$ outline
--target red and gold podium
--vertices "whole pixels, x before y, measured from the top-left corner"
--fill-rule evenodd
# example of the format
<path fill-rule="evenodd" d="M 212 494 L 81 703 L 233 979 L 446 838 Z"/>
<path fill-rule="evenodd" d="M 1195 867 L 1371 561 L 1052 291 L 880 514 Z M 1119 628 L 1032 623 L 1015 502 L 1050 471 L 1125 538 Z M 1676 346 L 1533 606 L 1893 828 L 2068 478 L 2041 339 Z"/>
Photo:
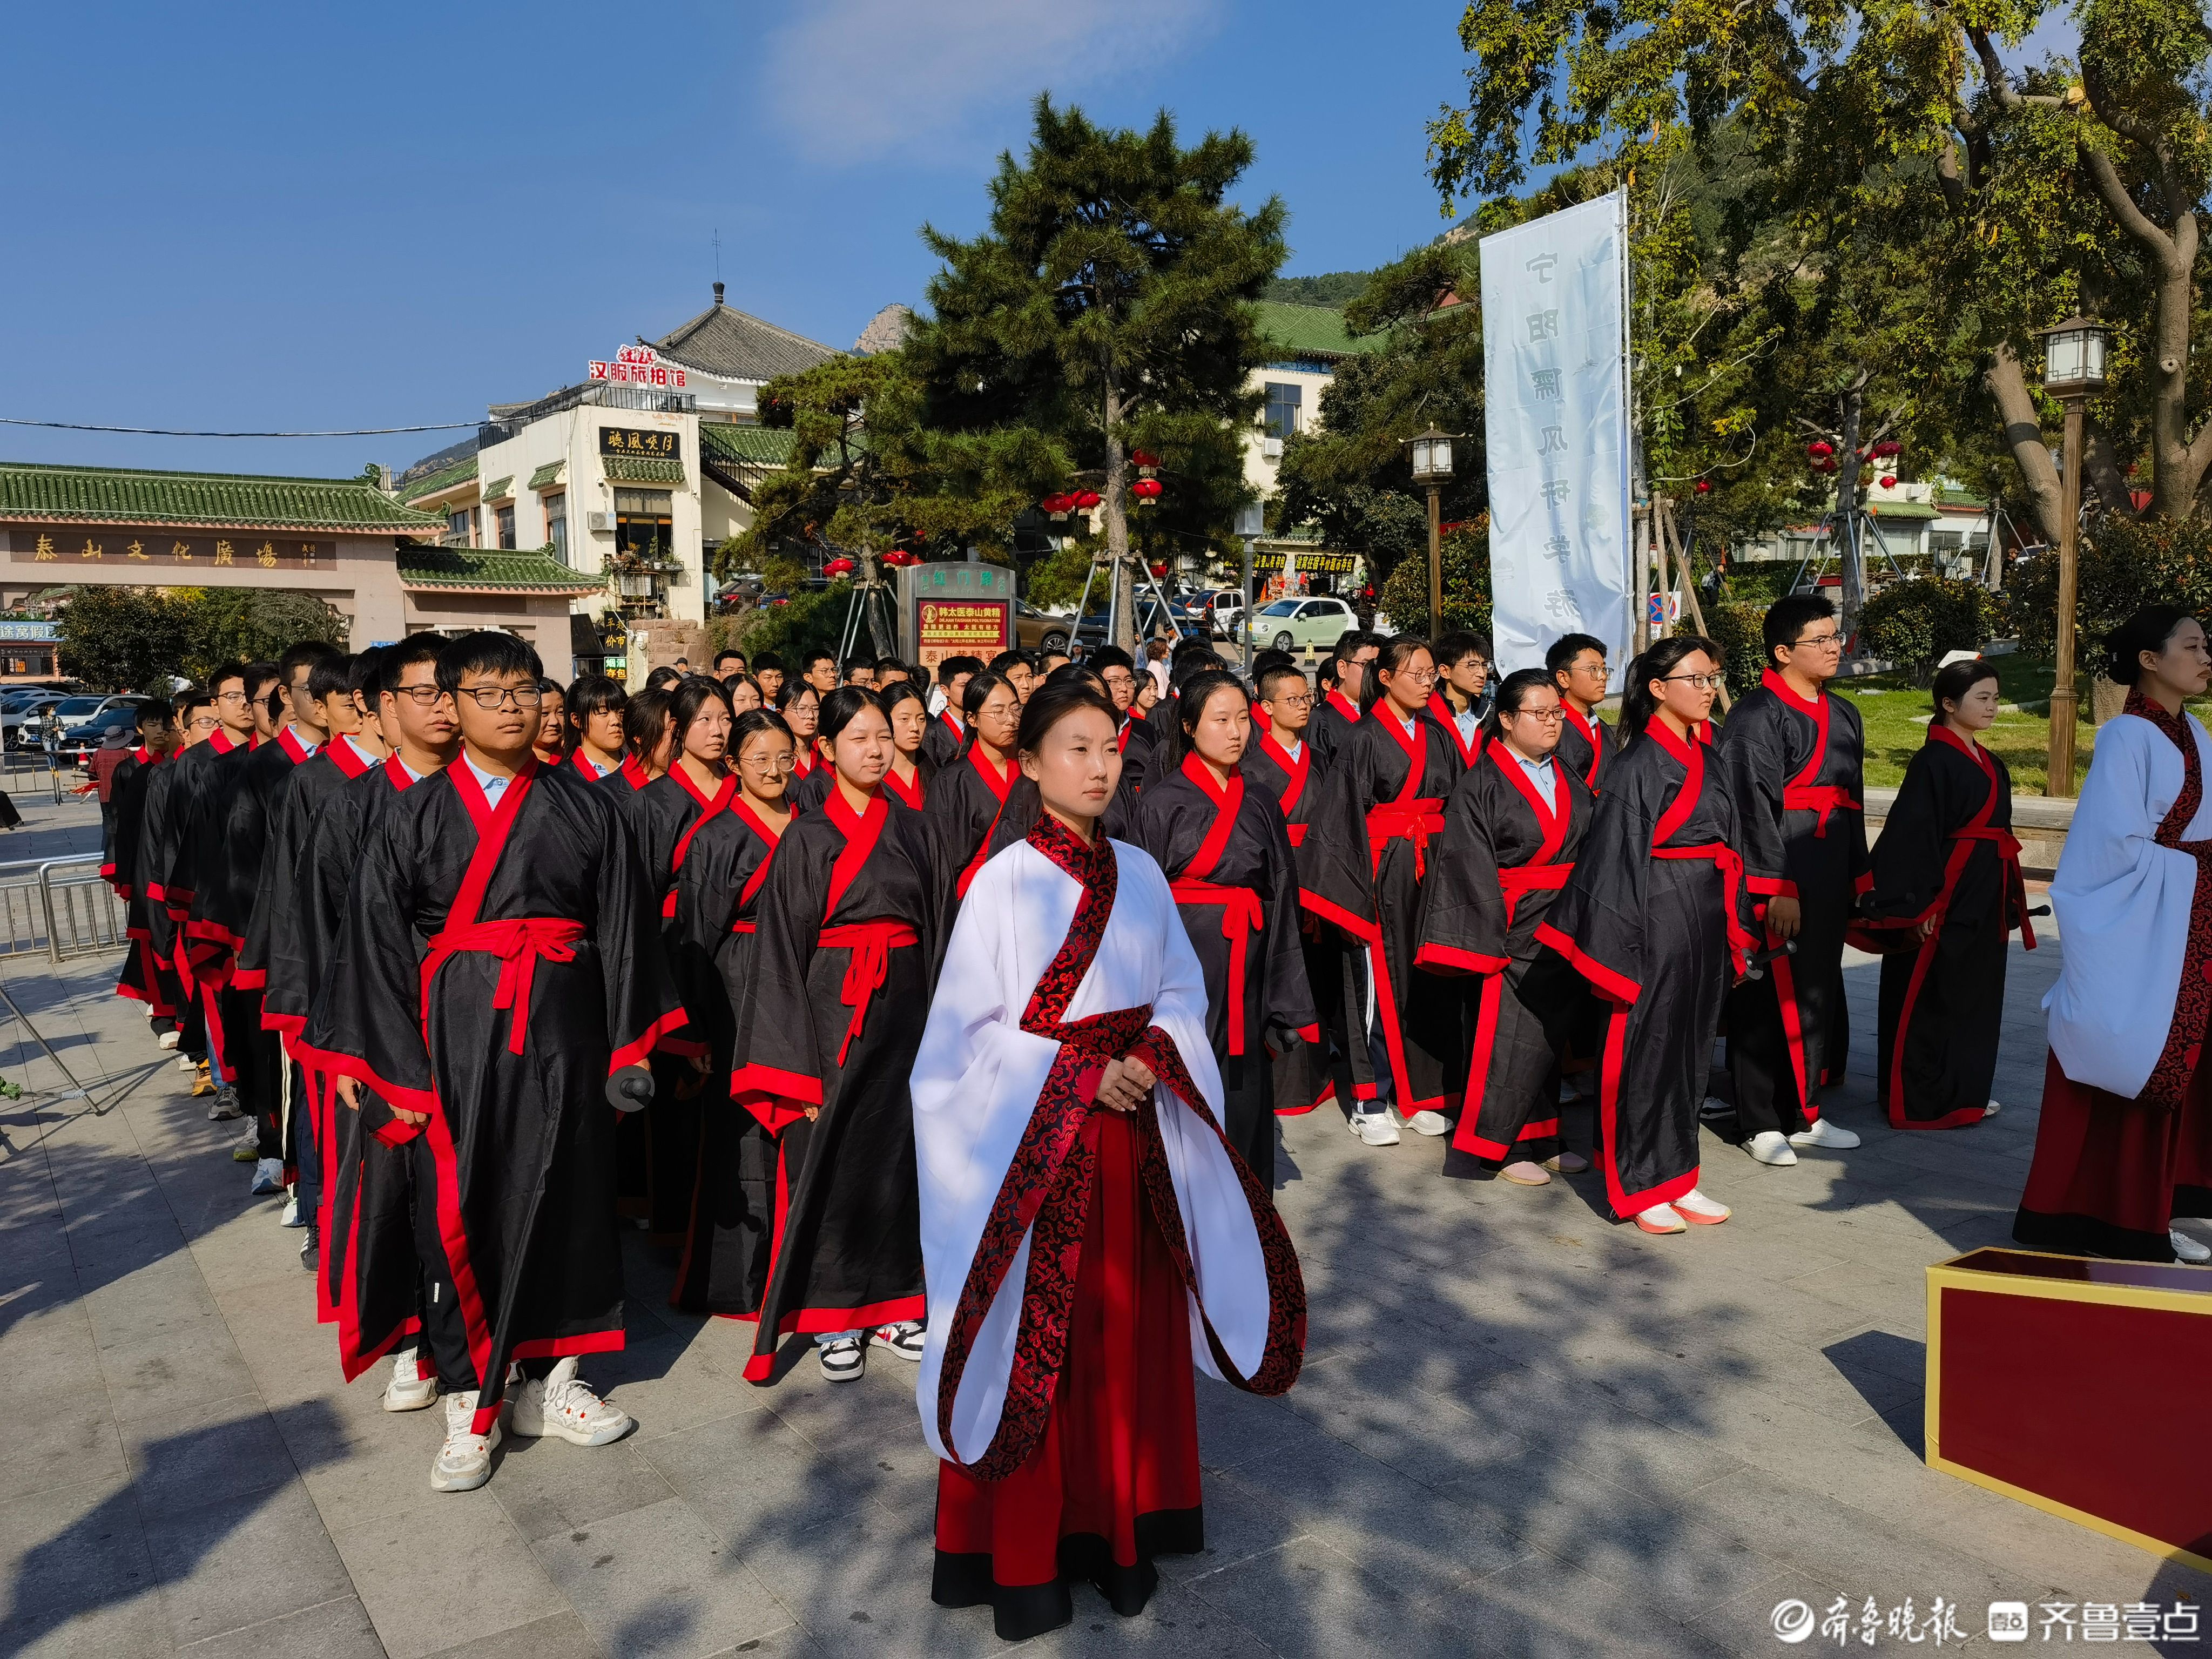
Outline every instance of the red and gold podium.
<path fill-rule="evenodd" d="M 1929 1465 L 2144 1548 L 2212 1571 L 2212 1432 L 2208 1432 L 2208 1395 L 2212 1395 L 2212 1268 L 2079 1258 L 1989 1248 L 1929 1267 L 1925 1456 Z"/>

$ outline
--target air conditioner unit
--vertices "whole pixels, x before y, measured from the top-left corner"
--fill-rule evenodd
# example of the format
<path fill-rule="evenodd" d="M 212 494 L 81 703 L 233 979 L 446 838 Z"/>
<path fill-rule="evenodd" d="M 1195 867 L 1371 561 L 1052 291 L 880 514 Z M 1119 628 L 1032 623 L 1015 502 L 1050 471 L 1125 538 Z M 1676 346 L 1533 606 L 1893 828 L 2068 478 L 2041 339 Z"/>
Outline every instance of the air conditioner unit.
<path fill-rule="evenodd" d="M 587 529 L 591 533 L 600 534 L 611 533 L 614 528 L 613 517 L 611 514 L 602 511 L 586 512 L 586 518 Z"/>
<path fill-rule="evenodd" d="M 1262 451 L 1263 458 L 1271 460 L 1280 460 L 1284 452 L 1284 443 L 1282 439 L 1276 437 L 1263 438 Z"/>

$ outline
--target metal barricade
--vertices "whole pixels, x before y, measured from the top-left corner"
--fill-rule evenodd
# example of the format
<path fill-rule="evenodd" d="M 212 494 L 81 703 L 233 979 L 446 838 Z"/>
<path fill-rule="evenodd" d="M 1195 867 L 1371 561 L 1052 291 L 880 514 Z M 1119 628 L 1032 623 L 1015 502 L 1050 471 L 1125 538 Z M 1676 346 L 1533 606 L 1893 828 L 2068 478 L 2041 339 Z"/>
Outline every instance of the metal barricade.
<path fill-rule="evenodd" d="M 52 963 L 119 948 L 127 941 L 124 907 L 99 872 L 100 854 L 94 854 L 64 859 L 17 860 L 0 864 L 0 959 L 43 951 Z"/>

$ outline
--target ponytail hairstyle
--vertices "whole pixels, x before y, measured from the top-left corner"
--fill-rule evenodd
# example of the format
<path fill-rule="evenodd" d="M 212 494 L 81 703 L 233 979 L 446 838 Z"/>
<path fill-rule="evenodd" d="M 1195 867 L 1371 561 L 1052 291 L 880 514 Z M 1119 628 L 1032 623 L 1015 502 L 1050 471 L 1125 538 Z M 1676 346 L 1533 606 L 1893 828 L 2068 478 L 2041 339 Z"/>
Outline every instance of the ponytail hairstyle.
<path fill-rule="evenodd" d="M 898 707 L 908 700 L 921 705 L 926 717 L 927 712 L 927 699 L 920 690 L 908 680 L 899 679 L 876 688 L 877 698 L 888 720 Z"/>
<path fill-rule="evenodd" d="M 1178 769 L 1186 757 L 1195 751 L 1194 732 L 1211 698 L 1225 689 L 1237 694 L 1241 706 L 1249 699 L 1240 680 L 1227 672 L 1218 668 L 1194 674 L 1186 679 L 1179 691 L 1176 706 L 1176 723 L 1170 736 L 1170 761 Z"/>
<path fill-rule="evenodd" d="M 1493 742 L 1502 738 L 1502 717 L 1520 713 L 1530 692 L 1540 690 L 1559 690 L 1551 671 L 1540 668 L 1527 668 L 1510 673 L 1496 684 L 1492 708 L 1481 724 L 1485 737 Z"/>
<path fill-rule="evenodd" d="M 2183 622 L 2193 619 L 2193 612 L 2173 605 L 2149 605 L 2141 608 L 2104 639 L 2106 661 L 2100 665 L 2106 677 L 2119 684 L 2132 687 L 2138 684 L 2142 671 L 2139 654 L 2146 651 L 2162 655 L 2167 642 Z"/>
<path fill-rule="evenodd" d="M 1931 706 L 1935 722 L 1940 724 L 1946 719 L 1945 701 L 1959 702 L 1980 681 L 2000 678 L 1996 665 L 1984 659 L 1975 658 L 1954 662 L 1937 671 L 1930 688 Z"/>
<path fill-rule="evenodd" d="M 821 700 L 815 740 L 817 745 L 823 742 L 832 743 L 860 712 L 870 708 L 883 713 L 883 704 L 872 689 L 846 684 L 835 689 Z"/>
<path fill-rule="evenodd" d="M 665 689 L 653 688 L 629 696 L 624 708 L 624 738 L 629 754 L 642 766 L 649 764 L 667 731 L 671 720 L 670 695 Z"/>
<path fill-rule="evenodd" d="M 1669 678 L 1689 655 L 1703 652 L 1717 669 L 1725 660 L 1719 647 L 1709 639 L 1692 634 L 1679 634 L 1656 643 L 1631 663 L 1623 688 L 1620 726 L 1623 744 L 1642 736 L 1657 711 L 1657 702 L 1648 690 L 1650 681 Z"/>
<path fill-rule="evenodd" d="M 979 669 L 972 673 L 963 690 L 961 702 L 963 732 L 959 757 L 964 758 L 975 744 L 974 720 L 980 709 L 994 690 L 1001 687 L 1012 690 L 1012 682 L 1002 673 L 988 669 Z"/>
<path fill-rule="evenodd" d="M 1118 727 L 1121 717 L 1094 672 L 1070 663 L 1052 672 L 1024 704 L 1016 741 L 1016 753 L 1036 753 L 1051 730 L 1060 720 L 1082 708 L 1096 709 L 1106 717 L 1110 726 Z"/>
<path fill-rule="evenodd" d="M 1386 672 L 1395 676 L 1407 666 L 1416 652 L 1430 653 L 1435 659 L 1426 639 L 1408 634 L 1398 634 L 1382 642 L 1379 656 L 1367 666 L 1363 680 L 1359 704 L 1363 715 L 1367 714 L 1383 696 L 1380 677 Z"/>

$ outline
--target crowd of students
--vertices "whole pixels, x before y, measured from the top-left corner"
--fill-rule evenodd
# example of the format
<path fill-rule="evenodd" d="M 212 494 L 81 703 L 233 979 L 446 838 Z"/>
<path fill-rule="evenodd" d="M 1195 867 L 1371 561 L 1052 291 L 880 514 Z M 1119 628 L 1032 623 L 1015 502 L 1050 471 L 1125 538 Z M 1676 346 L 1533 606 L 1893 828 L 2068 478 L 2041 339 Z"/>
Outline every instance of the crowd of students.
<path fill-rule="evenodd" d="M 562 687 L 509 635 L 419 635 L 356 655 L 303 643 L 274 663 L 231 664 L 142 718 L 143 745 L 115 771 L 107 868 L 131 914 L 122 983 L 239 1138 L 255 1193 L 282 1194 L 349 1380 L 389 1353 L 388 1409 L 445 1406 L 435 1489 L 482 1486 L 502 1432 L 605 1444 L 631 1425 L 580 1375 L 589 1356 L 622 1345 L 622 1225 L 674 1253 L 676 1304 L 756 1324 L 748 1379 L 769 1383 L 809 1344 L 826 1377 L 857 1378 L 872 1351 L 918 1364 L 924 1430 L 941 1458 L 937 1598 L 991 1604 L 1009 1636 L 1065 1621 L 1068 1577 L 1091 1577 L 1126 1612 L 1150 1593 L 1152 1558 L 1198 1535 L 1193 1367 L 1266 1392 L 1289 1387 L 1303 1340 L 1303 1288 L 1272 1199 L 1280 1121 L 1329 1105 L 1366 1146 L 1446 1136 L 1445 1174 L 1532 1187 L 1596 1167 L 1613 1216 L 1660 1235 L 1728 1220 L 1701 1168 L 1701 1123 L 1769 1167 L 1858 1140 L 1820 1111 L 1848 1048 L 1845 941 L 1883 951 L 1880 1097 L 1895 1129 L 1955 1129 L 1990 1114 L 2008 932 L 2027 924 L 2005 768 L 1978 739 L 1996 711 L 1994 670 L 1961 662 L 1936 678 L 1929 738 L 1871 854 L 1863 826 L 1859 716 L 1828 690 L 1844 643 L 1826 601 L 1796 595 L 1767 613 L 1768 669 L 1716 727 L 1719 647 L 1679 634 L 1630 664 L 1612 721 L 1605 645 L 1569 634 L 1537 668 L 1496 677 L 1480 638 L 1345 635 L 1312 683 L 1287 653 L 1261 653 L 1247 684 L 1200 641 L 1176 647 L 1159 676 L 1119 651 L 904 662 L 720 654 L 709 674 L 659 669 L 637 692 L 594 675 Z M 1723 1024 L 1728 1099 L 1708 1093 Z"/>

